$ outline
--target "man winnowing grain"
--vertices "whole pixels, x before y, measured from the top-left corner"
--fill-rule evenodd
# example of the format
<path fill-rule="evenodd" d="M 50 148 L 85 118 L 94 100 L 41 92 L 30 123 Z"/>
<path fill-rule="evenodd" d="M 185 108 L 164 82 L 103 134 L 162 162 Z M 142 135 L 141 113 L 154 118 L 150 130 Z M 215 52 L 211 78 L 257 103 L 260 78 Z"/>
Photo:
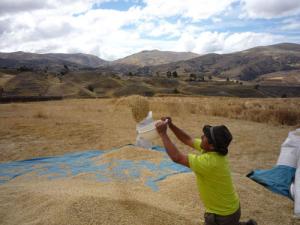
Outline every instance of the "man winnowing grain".
<path fill-rule="evenodd" d="M 167 153 L 174 162 L 190 168 L 196 175 L 199 194 L 202 201 L 205 207 L 205 212 L 204 217 L 206 225 L 258 225 L 255 221 L 251 219 L 246 222 L 239 222 L 241 213 L 239 198 L 232 181 L 230 169 L 227 155 L 228 151 L 228 147 L 232 139 L 232 135 L 226 126 L 213 126 L 205 125 L 203 128 L 203 135 L 199 138 L 194 139 L 172 123 L 172 119 L 169 117 L 163 117 L 161 122 L 156 123 L 156 128 L 162 140 Z M 200 155 L 194 154 L 184 154 L 180 152 L 170 139 L 167 133 L 167 128 L 169 127 L 179 140 L 185 144 L 199 151 Z"/>

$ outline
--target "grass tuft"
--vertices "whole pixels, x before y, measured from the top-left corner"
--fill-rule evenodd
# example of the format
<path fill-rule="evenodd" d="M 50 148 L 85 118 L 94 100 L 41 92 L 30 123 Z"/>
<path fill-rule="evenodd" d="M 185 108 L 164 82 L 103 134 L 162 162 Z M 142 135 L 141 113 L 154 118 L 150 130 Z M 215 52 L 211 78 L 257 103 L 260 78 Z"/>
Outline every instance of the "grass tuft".
<path fill-rule="evenodd" d="M 49 117 L 46 113 L 42 111 L 40 111 L 36 112 L 33 116 L 35 118 L 44 119 L 48 119 Z"/>

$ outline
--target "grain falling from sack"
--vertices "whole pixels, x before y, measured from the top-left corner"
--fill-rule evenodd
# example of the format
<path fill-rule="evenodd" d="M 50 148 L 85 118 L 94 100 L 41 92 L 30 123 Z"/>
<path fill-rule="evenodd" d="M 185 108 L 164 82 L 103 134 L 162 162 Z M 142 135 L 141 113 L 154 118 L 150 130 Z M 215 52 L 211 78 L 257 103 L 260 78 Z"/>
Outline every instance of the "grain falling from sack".
<path fill-rule="evenodd" d="M 129 105 L 131 109 L 132 113 L 132 115 L 134 119 L 137 123 L 143 120 L 147 115 L 149 111 L 150 107 L 149 108 L 149 103 L 147 99 L 147 98 L 140 96 L 131 96 L 129 100 Z"/>

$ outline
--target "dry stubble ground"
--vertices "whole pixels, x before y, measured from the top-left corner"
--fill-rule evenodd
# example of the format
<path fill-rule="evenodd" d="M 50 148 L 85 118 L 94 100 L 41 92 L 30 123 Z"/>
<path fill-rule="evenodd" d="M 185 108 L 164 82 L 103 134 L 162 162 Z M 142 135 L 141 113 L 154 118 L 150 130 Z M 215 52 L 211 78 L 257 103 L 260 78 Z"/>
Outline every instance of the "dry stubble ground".
<path fill-rule="evenodd" d="M 0 186 L 0 224 L 202 224 L 203 207 L 198 198 L 195 180 L 191 172 L 170 177 L 160 182 L 160 192 L 154 192 L 136 184 L 115 184 L 111 185 L 96 183 L 75 177 L 66 180 L 54 181 L 42 181 L 27 182 L 17 179 Z M 120 99 L 78 100 L 70 100 L 36 103 L 10 104 L 0 105 L 0 161 L 5 161 L 27 159 L 32 157 L 58 155 L 66 153 L 94 149 L 108 149 L 135 142 L 135 129 L 136 123 L 129 108 L 131 97 Z M 293 220 L 293 202 L 286 198 L 272 193 L 248 179 L 244 176 L 253 169 L 268 169 L 275 165 L 280 150 L 280 146 L 290 130 L 296 127 L 269 123 L 263 123 L 212 116 L 208 112 L 210 104 L 218 105 L 220 111 L 227 109 L 228 105 L 236 105 L 243 104 L 263 107 L 280 103 L 280 100 L 271 101 L 207 98 L 150 98 L 149 103 L 156 119 L 166 115 L 171 115 L 175 124 L 182 128 L 188 133 L 195 137 L 200 136 L 202 126 L 206 124 L 226 124 L 232 132 L 234 139 L 231 145 L 229 157 L 236 187 L 241 199 L 242 211 L 242 218 L 254 217 L 260 224 L 271 225 L 285 225 L 300 224 L 297 220 Z M 171 135 L 176 144 L 182 151 L 187 152 L 192 151 L 174 139 Z M 293 101 L 287 103 L 291 105 L 297 105 L 297 98 Z M 136 151 L 137 156 L 146 157 L 140 152 Z M 162 145 L 159 139 L 156 144 Z"/>

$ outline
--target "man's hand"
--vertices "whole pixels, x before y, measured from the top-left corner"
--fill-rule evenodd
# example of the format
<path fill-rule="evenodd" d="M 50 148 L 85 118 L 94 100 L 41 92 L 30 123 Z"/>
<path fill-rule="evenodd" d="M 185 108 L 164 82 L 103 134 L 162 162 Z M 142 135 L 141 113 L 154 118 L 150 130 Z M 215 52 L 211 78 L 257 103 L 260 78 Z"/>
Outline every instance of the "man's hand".
<path fill-rule="evenodd" d="M 161 120 L 163 121 L 167 121 L 167 124 L 170 125 L 172 124 L 172 118 L 168 116 L 166 117 L 162 117 Z"/>
<path fill-rule="evenodd" d="M 166 123 L 174 134 L 175 134 L 178 139 L 185 144 L 193 148 L 194 148 L 194 139 L 192 139 L 189 135 L 179 128 L 174 124 L 172 122 L 172 118 L 168 116 L 164 117 L 162 117 L 161 120 L 166 122 Z M 162 136 L 161 133 L 160 136 Z"/>
<path fill-rule="evenodd" d="M 159 134 L 161 138 L 167 153 L 170 158 L 176 163 L 189 167 L 188 155 L 182 154 L 172 142 L 167 134 L 168 120 L 168 119 L 163 120 L 165 121 L 160 121 L 155 124 L 157 131 Z"/>
<path fill-rule="evenodd" d="M 155 124 L 157 131 L 159 134 L 160 135 L 166 134 L 167 130 L 167 128 L 168 120 L 163 120 L 165 121 L 160 121 Z"/>

